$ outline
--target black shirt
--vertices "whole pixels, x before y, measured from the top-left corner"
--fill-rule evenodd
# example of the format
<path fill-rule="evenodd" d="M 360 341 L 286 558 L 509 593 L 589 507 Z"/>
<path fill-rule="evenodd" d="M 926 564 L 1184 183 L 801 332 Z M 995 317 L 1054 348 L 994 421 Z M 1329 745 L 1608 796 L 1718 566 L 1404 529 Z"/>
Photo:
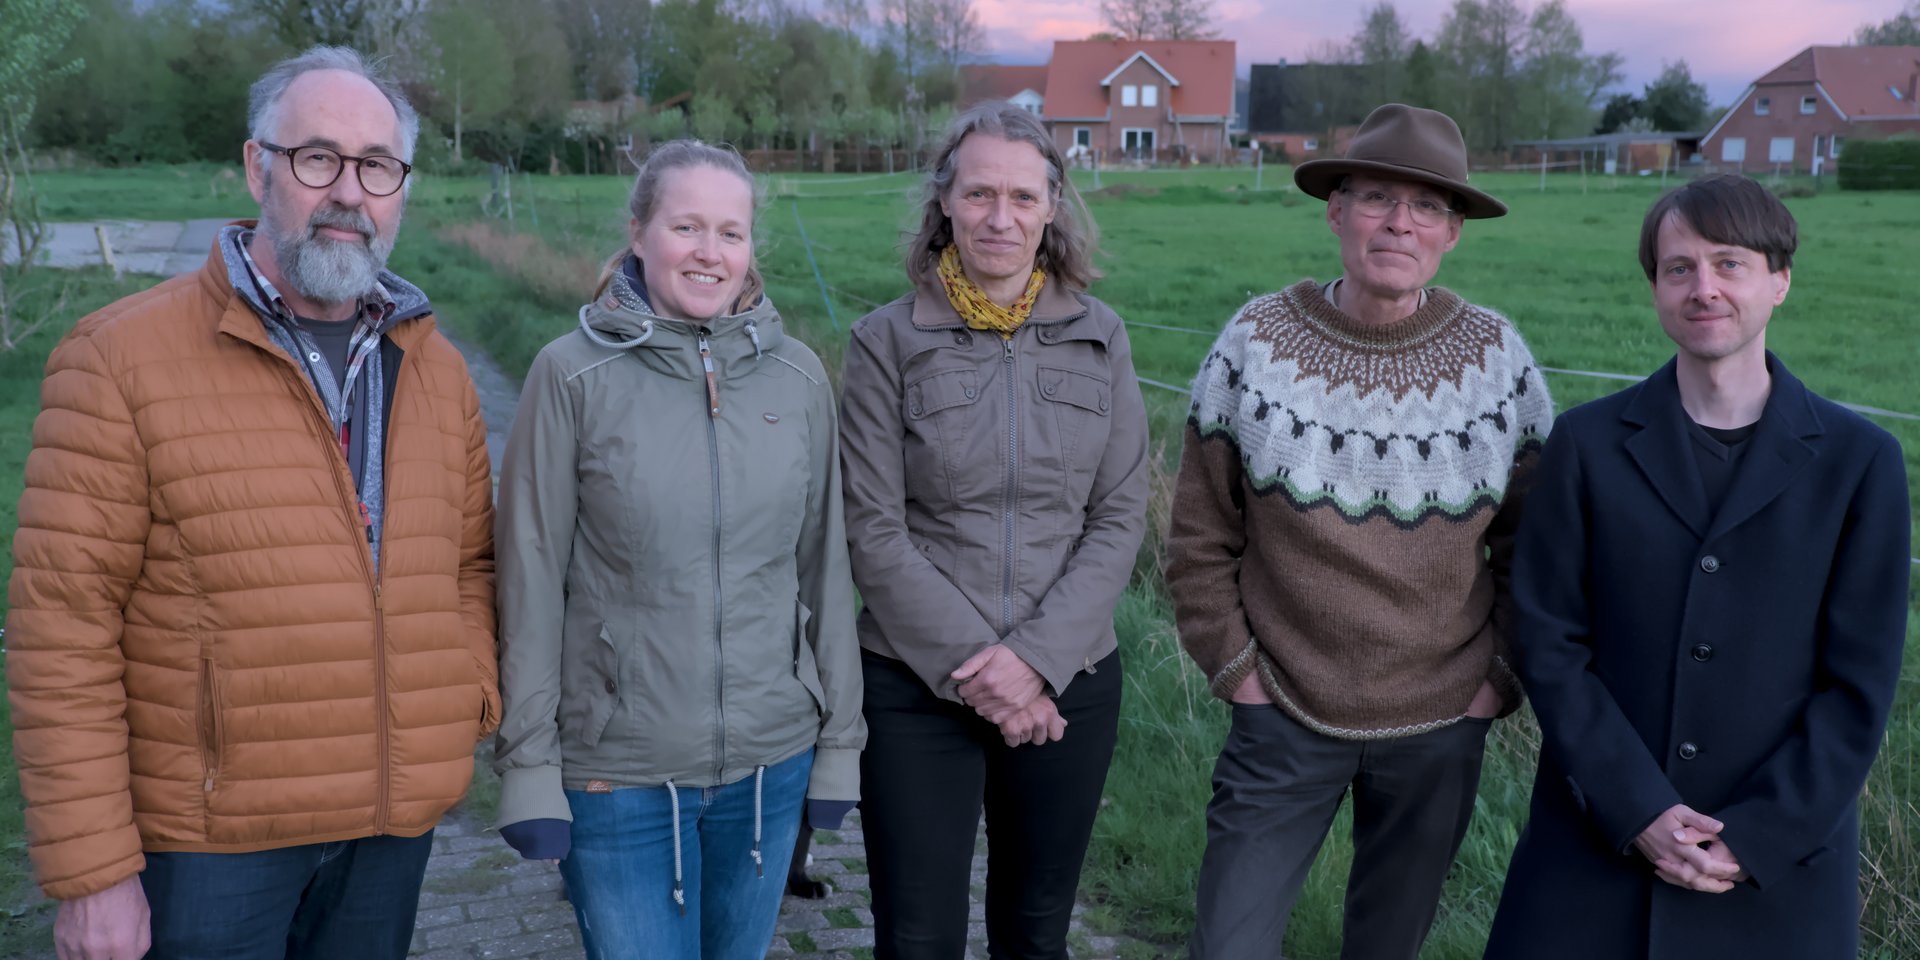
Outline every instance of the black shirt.
<path fill-rule="evenodd" d="M 1756 430 L 1758 422 L 1735 428 L 1721 428 L 1705 427 L 1689 419 L 1689 431 L 1697 465 L 1706 493 L 1710 511 L 1716 514 L 1749 447 L 1747 442 Z"/>
<path fill-rule="evenodd" d="M 332 371 L 335 383 L 339 384 L 344 380 L 349 347 L 358 317 L 354 317 L 340 321 L 322 321 L 305 318 L 296 318 L 296 323 L 311 339 Z M 307 357 L 308 363 L 317 363 L 320 358 Z"/>

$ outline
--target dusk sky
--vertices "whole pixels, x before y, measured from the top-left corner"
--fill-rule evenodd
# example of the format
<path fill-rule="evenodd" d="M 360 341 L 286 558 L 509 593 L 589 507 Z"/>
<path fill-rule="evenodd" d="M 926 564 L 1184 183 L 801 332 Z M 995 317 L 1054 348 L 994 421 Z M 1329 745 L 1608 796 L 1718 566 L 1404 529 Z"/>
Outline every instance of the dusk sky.
<path fill-rule="evenodd" d="M 1625 86 L 1635 92 L 1660 72 L 1664 60 L 1685 59 L 1715 106 L 1729 105 L 1751 81 L 1810 44 L 1844 44 L 1860 24 L 1881 21 L 1900 13 L 1902 0 L 1567 0 L 1591 53 L 1614 49 L 1625 56 Z M 1337 4 L 1286 0 L 1215 0 L 1216 26 L 1221 37 L 1237 40 L 1240 76 L 1255 62 L 1302 61 L 1318 43 L 1350 37 L 1371 0 Z M 988 60 L 1012 63 L 1045 63 L 1054 40 L 1082 39 L 1102 28 L 1095 0 L 973 0 L 987 33 Z M 1431 39 L 1452 0 L 1396 0 L 1395 5 L 1416 38 Z M 1518 0 L 1524 10 L 1537 6 L 1536 0 Z"/>

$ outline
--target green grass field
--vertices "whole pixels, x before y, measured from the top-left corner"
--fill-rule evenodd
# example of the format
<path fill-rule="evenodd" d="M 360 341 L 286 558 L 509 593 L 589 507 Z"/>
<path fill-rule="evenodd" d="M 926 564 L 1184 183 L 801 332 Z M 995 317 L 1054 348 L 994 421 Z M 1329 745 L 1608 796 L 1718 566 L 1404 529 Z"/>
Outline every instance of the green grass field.
<path fill-rule="evenodd" d="M 1245 299 L 1305 276 L 1330 279 L 1340 267 L 1321 204 L 1292 191 L 1284 168 L 1268 168 L 1256 194 L 1251 169 L 1104 174 L 1088 205 L 1102 232 L 1103 280 L 1093 290 L 1129 320 L 1139 374 L 1173 388 L 1145 387 L 1157 446 L 1166 463 L 1176 457 L 1185 386 L 1217 331 Z M 1658 180 L 1549 177 L 1545 193 L 1534 176 L 1489 174 L 1473 180 L 1514 207 L 1507 219 L 1470 223 L 1436 281 L 1511 316 L 1543 366 L 1644 375 L 1672 355 L 1655 321 L 1635 253 L 1640 216 L 1658 194 Z M 1189 924 L 1209 774 L 1227 720 L 1179 649 L 1157 575 L 1154 537 L 1118 616 L 1129 680 L 1120 742 L 1084 885 L 1098 924 L 1175 946 Z M 605 256 L 624 242 L 626 178 L 514 178 L 514 220 L 482 217 L 486 180 L 421 178 L 393 266 L 432 294 L 444 321 L 517 374 L 545 342 L 569 330 Z M 1769 344 L 1816 390 L 1837 400 L 1920 414 L 1920 313 L 1904 289 L 1919 254 L 1920 195 L 1827 193 L 1787 201 L 1802 225 L 1793 292 L 1774 318 Z M 898 245 L 914 219 L 914 175 L 790 176 L 770 179 L 757 237 L 770 292 L 795 332 L 834 364 L 850 321 L 905 291 Z M 1865 793 L 1864 931 L 1871 958 L 1920 957 L 1920 654 L 1910 625 L 1908 653 L 1888 742 Z M 1526 804 L 1538 734 L 1526 714 L 1495 728 L 1474 823 L 1448 887 L 1426 958 L 1477 958 Z M 250 214 L 245 187 L 210 166 L 41 176 L 55 218 L 143 219 Z M 17 355 L 0 357 L 0 525 L 10 532 L 38 366 L 51 338 L 43 337 Z M 1337 956 L 1341 891 L 1350 853 L 1343 813 L 1295 913 L 1289 955 L 1309 959 Z M 1619 381 L 1555 374 L 1548 379 L 1560 410 L 1620 388 Z M 24 881 L 17 851 L 0 848 L 0 931 Z M 1920 421 L 1879 418 L 1901 440 L 1920 491 Z M 19 834 L 10 769 L 0 771 L 0 845 Z M 124 290 L 96 275 L 76 277 L 88 306 Z"/>

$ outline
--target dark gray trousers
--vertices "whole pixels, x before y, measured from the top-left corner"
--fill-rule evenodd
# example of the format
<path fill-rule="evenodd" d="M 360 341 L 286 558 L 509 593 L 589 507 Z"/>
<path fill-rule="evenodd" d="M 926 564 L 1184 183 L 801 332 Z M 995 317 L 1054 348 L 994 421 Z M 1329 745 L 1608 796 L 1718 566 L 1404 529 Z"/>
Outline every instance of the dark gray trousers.
<path fill-rule="evenodd" d="M 1352 789 L 1354 857 L 1346 889 L 1342 960 L 1414 960 L 1432 923 L 1442 885 L 1470 821 L 1490 721 L 1466 719 L 1429 733 L 1372 741 L 1335 739 L 1310 731 L 1273 705 L 1233 705 L 1231 726 L 1211 780 L 1214 793 L 1208 808 L 1208 839 L 1198 885 L 1196 927 L 1189 946 L 1194 960 L 1264 960 L 1279 957 L 1291 910 L 1342 800 Z"/>

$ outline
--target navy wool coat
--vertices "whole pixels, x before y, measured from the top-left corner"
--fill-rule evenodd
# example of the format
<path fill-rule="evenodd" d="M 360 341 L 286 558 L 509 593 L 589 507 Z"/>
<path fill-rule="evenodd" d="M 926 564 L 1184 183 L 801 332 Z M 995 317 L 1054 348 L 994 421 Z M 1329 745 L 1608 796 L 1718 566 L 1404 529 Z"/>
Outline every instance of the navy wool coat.
<path fill-rule="evenodd" d="M 1513 568 L 1517 666 L 1544 733 L 1529 821 L 1514 853 L 1486 954 L 1490 958 L 1837 960 L 1856 956 L 1858 935 L 1858 796 L 1881 742 L 1902 661 L 1909 583 L 1909 502 L 1902 451 L 1890 434 L 1809 391 L 1770 353 L 1772 389 L 1749 449 L 1718 511 L 1712 512 L 1692 452 L 1673 362 L 1638 385 L 1564 413 L 1551 432 L 1522 521 Z M 1722 895 L 1695 892 L 1661 882 L 1632 842 L 1656 816 L 1680 802 L 1725 823 L 1722 837 L 1752 877 Z"/>

